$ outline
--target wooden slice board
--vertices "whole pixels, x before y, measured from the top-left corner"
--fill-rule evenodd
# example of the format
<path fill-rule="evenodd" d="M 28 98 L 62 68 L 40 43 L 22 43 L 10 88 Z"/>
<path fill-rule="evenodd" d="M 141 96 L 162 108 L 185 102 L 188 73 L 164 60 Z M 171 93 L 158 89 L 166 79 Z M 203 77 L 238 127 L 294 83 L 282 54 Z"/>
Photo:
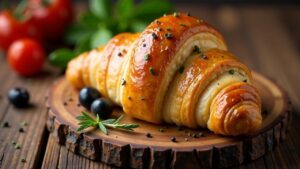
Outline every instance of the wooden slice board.
<path fill-rule="evenodd" d="M 258 89 L 261 95 L 263 102 L 263 125 L 261 130 L 256 134 L 250 136 L 238 137 L 226 137 L 214 134 L 206 129 L 193 130 L 185 128 L 181 129 L 175 126 L 165 125 L 155 125 L 125 116 L 121 122 L 141 124 L 134 132 L 123 131 L 114 129 L 109 129 L 109 134 L 105 135 L 98 130 L 89 129 L 84 133 L 80 133 L 76 132 L 78 121 L 74 118 L 82 113 L 86 109 L 78 105 L 78 91 L 75 89 L 63 78 L 57 81 L 50 90 L 47 103 L 49 110 L 47 126 L 50 131 L 57 136 L 58 142 L 66 147 L 73 152 L 94 160 L 98 160 L 111 165 L 128 168 L 177 168 L 181 169 L 204 168 L 223 168 L 236 165 L 245 162 L 257 159 L 275 147 L 279 142 L 285 138 L 291 115 L 290 104 L 286 95 L 280 88 L 271 81 L 259 74 L 254 73 L 254 84 Z M 121 113 L 121 109 L 115 109 L 114 115 Z M 177 142 L 170 141 L 170 137 L 176 137 Z M 151 133 L 152 138 L 146 137 L 147 133 Z"/>

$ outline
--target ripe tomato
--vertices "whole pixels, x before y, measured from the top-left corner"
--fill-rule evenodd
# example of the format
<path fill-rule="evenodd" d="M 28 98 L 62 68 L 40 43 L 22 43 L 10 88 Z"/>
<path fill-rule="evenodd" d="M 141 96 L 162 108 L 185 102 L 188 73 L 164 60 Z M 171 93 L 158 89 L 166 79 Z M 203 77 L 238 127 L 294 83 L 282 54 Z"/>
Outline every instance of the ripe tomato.
<path fill-rule="evenodd" d="M 28 19 L 29 20 L 17 20 L 17 19 L 13 17 L 12 13 L 6 10 L 0 13 L 0 50 L 2 50 L 6 51 L 12 42 L 18 39 L 23 38 L 32 38 L 37 40 L 41 40 L 41 32 L 32 24 L 32 20 Z"/>
<path fill-rule="evenodd" d="M 46 57 L 45 52 L 42 46 L 36 41 L 32 39 L 21 39 L 16 41 L 9 47 L 9 49 L 7 54 L 8 56 L 8 60 L 9 64 L 13 70 L 14 70 L 19 74 L 23 76 L 29 76 L 36 75 L 41 70 Z"/>
<path fill-rule="evenodd" d="M 73 11 L 72 4 L 70 0 L 49 0 L 49 4 L 44 5 L 43 0 L 29 0 L 29 8 L 27 12 L 31 13 L 32 14 L 32 18 L 39 29 L 43 31 L 45 38 L 52 40 L 56 40 L 60 38 L 63 34 L 66 29 L 70 24 L 72 22 L 73 16 Z"/>

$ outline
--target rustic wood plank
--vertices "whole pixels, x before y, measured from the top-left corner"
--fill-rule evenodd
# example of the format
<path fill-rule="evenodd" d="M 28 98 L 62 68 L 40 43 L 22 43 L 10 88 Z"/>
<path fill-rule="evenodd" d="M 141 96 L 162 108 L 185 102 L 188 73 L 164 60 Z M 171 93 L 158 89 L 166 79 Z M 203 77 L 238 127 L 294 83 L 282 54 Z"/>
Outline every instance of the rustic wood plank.
<path fill-rule="evenodd" d="M 82 156 L 80 156 L 69 151 L 65 146 L 61 146 L 57 143 L 57 139 L 54 136 L 50 135 L 45 155 L 45 159 L 43 161 L 42 169 L 57 169 L 57 168 L 61 169 L 65 169 L 69 168 L 74 169 L 81 169 L 85 168 L 90 169 L 115 169 L 115 167 L 113 167 L 103 164 L 103 163 L 90 160 Z"/>
<path fill-rule="evenodd" d="M 255 10 L 255 15 L 253 15 L 254 9 L 248 8 L 242 11 L 242 15 L 244 23 L 247 29 L 244 33 L 248 35 L 250 42 L 254 48 L 253 49 L 256 54 L 252 56 L 258 66 L 259 70 L 274 79 L 285 88 L 294 104 L 294 108 L 297 110 L 300 110 L 300 88 L 298 87 L 300 84 L 299 72 L 300 62 L 299 53 L 297 52 L 296 45 L 293 44 L 293 41 L 287 32 L 287 29 L 279 19 L 280 17 L 278 13 L 280 9 L 268 8 L 260 8 Z"/>
<path fill-rule="evenodd" d="M 245 39 L 248 39 L 249 46 L 253 46 L 253 58 L 256 62 L 255 64 L 260 71 L 265 73 L 272 77 L 288 91 L 294 103 L 293 105 L 299 109 L 299 88 L 296 87 L 299 85 L 299 78 L 296 77 L 296 73 L 300 63 L 299 57 L 294 45 L 292 42 L 291 37 L 287 34 L 287 30 L 279 19 L 277 10 L 273 8 L 262 8 L 258 9 L 248 8 L 246 9 L 241 9 L 241 16 L 244 23 L 245 30 L 244 33 Z M 287 141 L 273 152 L 265 157 L 264 160 L 267 168 L 300 168 L 296 161 L 300 159 L 297 153 L 291 151 L 287 145 L 291 145 L 291 140 L 288 135 Z M 298 145 L 293 145 L 290 149 L 294 149 Z M 254 10 L 255 10 L 256 16 L 252 15 Z M 294 133 L 291 137 L 295 137 Z M 284 67 L 288 65 L 288 68 Z"/>
<path fill-rule="evenodd" d="M 21 78 L 11 71 L 3 58 L 1 58 L 0 77 L 2 82 L 0 92 L 2 97 L 0 101 L 0 123 L 9 122 L 10 126 L 9 128 L 0 128 L 0 155 L 1 159 L 0 164 L 0 168 L 34 168 L 41 164 L 38 160 L 42 160 L 43 156 L 42 149 L 47 140 L 43 140 L 47 137 L 48 133 L 45 129 L 45 118 L 46 110 L 43 102 L 45 92 L 51 84 L 50 81 L 54 79 L 57 75 L 53 70 L 51 74 L 49 68 L 46 68 L 44 73 L 37 78 L 29 79 Z M 31 107 L 24 109 L 18 109 L 8 104 L 7 97 L 6 99 L 7 90 L 16 86 L 26 87 L 29 91 L 31 95 Z M 28 126 L 24 127 L 25 132 L 19 133 L 20 123 L 24 121 L 28 122 Z M 18 144 L 20 144 L 20 149 L 16 149 L 12 143 L 13 140 Z M 26 160 L 26 162 L 21 162 L 22 158 Z"/>

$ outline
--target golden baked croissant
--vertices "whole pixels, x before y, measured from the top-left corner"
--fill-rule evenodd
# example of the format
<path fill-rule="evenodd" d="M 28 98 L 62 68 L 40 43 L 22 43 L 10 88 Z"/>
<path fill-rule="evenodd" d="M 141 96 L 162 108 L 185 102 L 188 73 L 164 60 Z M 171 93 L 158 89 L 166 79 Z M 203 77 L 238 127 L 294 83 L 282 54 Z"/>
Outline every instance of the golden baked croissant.
<path fill-rule="evenodd" d="M 96 87 L 104 97 L 108 97 L 116 104 L 122 106 L 125 113 L 142 120 L 158 124 L 164 122 L 195 128 L 199 127 L 207 127 L 213 132 L 224 135 L 240 135 L 253 133 L 259 129 L 262 121 L 261 110 L 261 101 L 257 91 L 252 85 L 252 79 L 250 70 L 227 51 L 227 47 L 221 34 L 217 32 L 214 28 L 202 20 L 181 13 L 162 17 L 154 21 L 140 34 L 123 33 L 114 37 L 107 45 L 83 54 L 69 62 L 66 73 L 66 77 L 71 84 L 78 88 L 89 86 Z"/>

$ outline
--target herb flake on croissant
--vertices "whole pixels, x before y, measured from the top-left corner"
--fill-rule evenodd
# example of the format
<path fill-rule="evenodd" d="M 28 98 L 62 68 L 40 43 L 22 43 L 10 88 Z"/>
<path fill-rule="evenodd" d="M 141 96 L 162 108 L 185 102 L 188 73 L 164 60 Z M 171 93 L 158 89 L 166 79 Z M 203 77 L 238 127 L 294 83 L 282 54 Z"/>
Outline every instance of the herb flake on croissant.
<path fill-rule="evenodd" d="M 82 54 L 69 62 L 65 77 L 73 86 L 80 88 L 87 86 L 96 87 L 102 95 L 110 99 L 116 104 L 121 106 L 126 114 L 145 121 L 158 124 L 165 122 L 192 128 L 207 127 L 213 132 L 224 135 L 241 135 L 255 133 L 260 127 L 262 122 L 260 97 L 257 90 L 253 87 L 251 72 L 248 67 L 237 60 L 232 54 L 227 51 L 227 47 L 223 38 L 214 28 L 205 22 L 181 13 L 177 15 L 168 15 L 160 18 L 151 23 L 142 33 L 133 34 L 129 33 L 121 33 L 109 41 L 107 45 Z"/>

